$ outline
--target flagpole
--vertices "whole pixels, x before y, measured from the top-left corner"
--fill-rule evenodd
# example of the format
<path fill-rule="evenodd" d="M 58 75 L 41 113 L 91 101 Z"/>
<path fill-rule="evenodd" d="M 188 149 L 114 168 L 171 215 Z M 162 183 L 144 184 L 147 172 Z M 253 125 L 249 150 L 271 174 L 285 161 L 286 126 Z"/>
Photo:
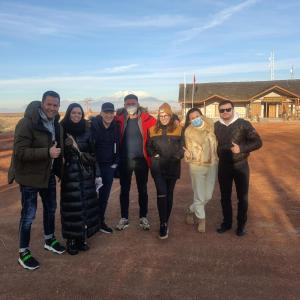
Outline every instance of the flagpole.
<path fill-rule="evenodd" d="M 183 108 L 183 116 L 185 119 L 186 107 L 186 75 L 184 72 L 184 93 Z"/>
<path fill-rule="evenodd" d="M 192 94 L 192 104 L 191 102 L 193 108 L 194 104 L 194 98 L 195 84 L 195 75 L 194 73 L 193 79 Z"/>

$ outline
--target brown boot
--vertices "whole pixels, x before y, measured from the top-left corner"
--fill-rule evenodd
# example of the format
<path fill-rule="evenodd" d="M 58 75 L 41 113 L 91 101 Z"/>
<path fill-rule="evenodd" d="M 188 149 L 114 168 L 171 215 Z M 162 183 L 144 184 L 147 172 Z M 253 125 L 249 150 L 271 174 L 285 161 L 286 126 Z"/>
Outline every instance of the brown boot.
<path fill-rule="evenodd" d="M 204 233 L 205 231 L 205 219 L 198 219 L 198 226 L 197 228 L 198 232 Z"/>
<path fill-rule="evenodd" d="M 194 223 L 194 213 L 190 211 L 189 207 L 186 211 L 186 215 L 185 220 L 188 225 L 193 225 Z"/>

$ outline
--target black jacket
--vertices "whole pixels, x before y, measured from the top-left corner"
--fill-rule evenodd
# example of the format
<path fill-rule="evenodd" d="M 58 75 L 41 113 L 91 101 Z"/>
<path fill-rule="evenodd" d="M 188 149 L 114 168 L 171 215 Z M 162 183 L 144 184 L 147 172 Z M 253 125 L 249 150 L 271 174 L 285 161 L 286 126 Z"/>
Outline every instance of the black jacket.
<path fill-rule="evenodd" d="M 95 147 L 96 159 L 99 164 L 119 164 L 120 148 L 120 128 L 114 119 L 108 128 L 104 127 L 101 116 L 96 116 L 98 117 L 93 118 L 91 124 L 91 129 L 93 138 L 95 142 Z"/>
<path fill-rule="evenodd" d="M 81 155 L 71 146 L 64 146 L 64 157 L 65 161 L 63 169 L 63 173 L 61 185 L 61 209 L 62 231 L 63 237 L 67 239 L 84 239 L 91 236 L 99 230 L 99 206 L 95 186 L 95 179 L 94 174 L 95 170 L 94 149 L 90 128 L 87 126 L 84 133 L 76 137 L 74 137 L 79 147 Z"/>
<path fill-rule="evenodd" d="M 183 145 L 182 131 L 180 126 L 177 126 L 173 132 L 167 132 L 166 128 L 161 129 L 157 132 L 155 132 L 155 125 L 148 130 L 147 148 L 147 152 L 151 158 L 151 171 L 153 178 L 158 174 L 160 174 L 166 178 L 180 178 L 181 168 L 181 160 L 184 154 Z"/>
<path fill-rule="evenodd" d="M 217 138 L 218 144 L 217 151 L 219 158 L 219 163 L 233 163 L 240 162 L 247 159 L 250 152 L 258 149 L 262 147 L 262 141 L 260 137 L 251 123 L 243 119 L 239 118 L 237 120 L 228 126 L 225 125 L 218 121 L 215 124 L 215 134 Z M 231 147 L 233 146 L 232 142 L 236 143 L 240 148 L 241 153 L 237 154 L 232 154 Z"/>

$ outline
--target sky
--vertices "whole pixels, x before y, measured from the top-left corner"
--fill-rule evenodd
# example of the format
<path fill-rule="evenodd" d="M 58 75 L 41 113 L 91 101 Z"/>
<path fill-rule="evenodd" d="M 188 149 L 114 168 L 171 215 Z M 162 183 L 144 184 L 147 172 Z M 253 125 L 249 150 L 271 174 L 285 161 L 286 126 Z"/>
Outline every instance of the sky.
<path fill-rule="evenodd" d="M 80 101 L 87 98 L 93 99 L 119 97 L 129 92 L 135 92 L 141 97 L 154 97 L 164 101 L 178 101 L 178 85 L 184 81 L 184 73 L 187 83 L 191 83 L 194 73 L 197 82 L 270 80 L 269 61 L 270 54 L 273 48 L 275 52 L 275 79 L 291 79 L 290 69 L 294 65 L 294 78 L 300 78 L 300 30 L 299 21 L 300 1 L 296 0 L 283 1 L 259 0 L 188 0 L 100 1 L 96 0 L 6 1 L 0 0 L 0 108 L 13 109 L 20 108 L 32 100 L 39 100 L 45 90 L 56 90 L 64 101 Z"/>

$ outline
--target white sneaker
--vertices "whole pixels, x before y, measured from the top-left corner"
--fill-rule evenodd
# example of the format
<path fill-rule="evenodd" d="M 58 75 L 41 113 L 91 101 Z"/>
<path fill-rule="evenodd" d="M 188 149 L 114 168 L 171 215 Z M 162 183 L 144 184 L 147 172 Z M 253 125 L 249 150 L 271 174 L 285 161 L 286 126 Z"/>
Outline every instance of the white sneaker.
<path fill-rule="evenodd" d="M 149 230 L 150 228 L 150 224 L 147 218 L 146 217 L 142 217 L 141 219 L 140 217 L 140 227 L 144 230 Z"/>
<path fill-rule="evenodd" d="M 120 231 L 121 231 L 125 229 L 129 226 L 129 222 L 128 219 L 125 218 L 121 218 L 119 222 L 116 226 L 116 229 Z"/>

